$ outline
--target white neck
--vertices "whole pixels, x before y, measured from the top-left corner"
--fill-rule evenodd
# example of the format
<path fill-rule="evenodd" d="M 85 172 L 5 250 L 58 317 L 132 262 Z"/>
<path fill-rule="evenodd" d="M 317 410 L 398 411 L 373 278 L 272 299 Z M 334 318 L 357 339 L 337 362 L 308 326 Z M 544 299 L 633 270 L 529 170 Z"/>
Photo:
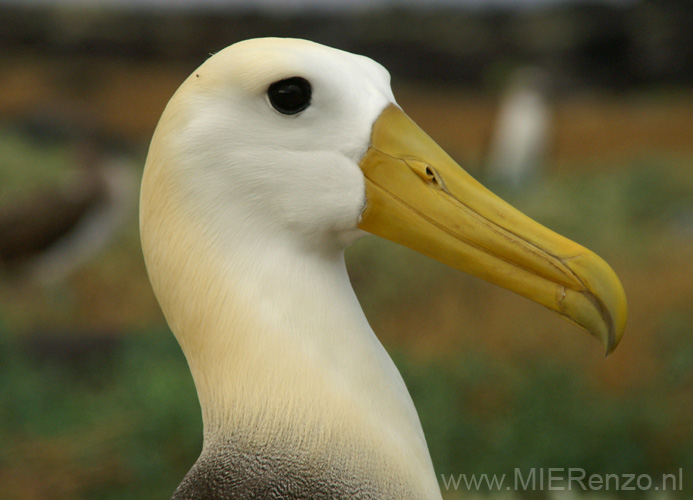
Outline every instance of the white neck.
<path fill-rule="evenodd" d="M 263 233 L 254 224 L 224 219 L 225 229 L 205 227 L 198 219 L 170 202 L 148 203 L 146 184 L 153 185 L 159 193 L 167 191 L 164 185 L 144 180 L 142 204 L 142 243 L 152 284 L 168 321 L 187 358 L 195 382 L 202 410 L 206 449 L 236 439 L 273 443 L 278 446 L 307 447 L 317 454 L 339 455 L 364 473 L 384 475 L 421 498 L 441 498 L 417 414 L 401 376 L 369 326 L 350 285 L 341 248 L 299 246 L 281 234 Z M 156 207 L 166 205 L 166 213 Z"/>

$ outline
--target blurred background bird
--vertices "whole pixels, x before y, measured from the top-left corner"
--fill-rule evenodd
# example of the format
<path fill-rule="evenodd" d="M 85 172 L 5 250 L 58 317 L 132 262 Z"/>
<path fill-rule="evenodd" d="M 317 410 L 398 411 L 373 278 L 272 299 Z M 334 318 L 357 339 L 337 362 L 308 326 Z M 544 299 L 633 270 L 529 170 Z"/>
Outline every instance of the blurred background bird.
<path fill-rule="evenodd" d="M 6 166 L 2 200 L 0 200 L 0 260 L 5 271 L 15 276 L 47 285 L 62 281 L 109 242 L 136 206 L 138 179 L 133 158 L 111 141 L 102 137 L 86 123 L 79 124 L 49 110 L 16 120 L 12 126 L 4 129 L 3 138 L 11 136 L 18 147 L 31 151 L 41 149 L 53 152 L 63 160 L 60 168 L 52 169 L 50 179 L 40 176 L 48 168 L 33 161 L 46 161 L 40 158 L 27 158 L 23 165 Z"/>
<path fill-rule="evenodd" d="M 500 101 L 491 139 L 486 174 L 486 178 L 490 183 L 504 185 L 516 191 L 543 173 L 549 152 L 552 121 L 552 113 L 549 95 L 551 82 L 549 74 L 538 67 L 524 67 L 514 72 L 507 84 Z"/>

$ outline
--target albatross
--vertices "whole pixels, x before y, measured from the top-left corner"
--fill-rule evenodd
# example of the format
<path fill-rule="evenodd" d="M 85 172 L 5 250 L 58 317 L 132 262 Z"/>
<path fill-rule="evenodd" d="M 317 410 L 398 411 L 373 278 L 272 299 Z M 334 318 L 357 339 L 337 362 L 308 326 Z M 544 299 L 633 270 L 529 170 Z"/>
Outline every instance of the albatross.
<path fill-rule="evenodd" d="M 270 38 L 241 41 L 213 55 L 186 79 L 168 103 L 154 133 L 143 174 L 140 215 L 142 247 L 150 280 L 163 312 L 186 357 L 197 391 L 203 419 L 203 450 L 174 493 L 172 499 L 441 499 L 441 494 L 415 407 L 399 372 L 371 328 L 351 287 L 344 260 L 344 248 L 366 233 L 376 234 L 534 300 L 591 333 L 611 352 L 622 336 L 626 318 L 625 292 L 613 270 L 596 254 L 529 219 L 476 182 L 401 110 L 392 94 L 388 71 L 370 59 L 303 40 Z"/>

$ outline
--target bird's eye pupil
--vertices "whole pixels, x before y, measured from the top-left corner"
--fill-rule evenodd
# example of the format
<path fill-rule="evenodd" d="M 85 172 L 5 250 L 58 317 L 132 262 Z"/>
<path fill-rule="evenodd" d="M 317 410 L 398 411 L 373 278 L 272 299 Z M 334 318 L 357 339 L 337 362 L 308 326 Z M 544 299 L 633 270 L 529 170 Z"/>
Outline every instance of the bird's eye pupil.
<path fill-rule="evenodd" d="M 293 77 L 273 83 L 268 90 L 268 95 L 271 105 L 279 112 L 286 115 L 291 115 L 296 114 L 306 109 L 309 105 L 311 101 L 312 90 L 309 82 L 303 78 L 299 77 Z"/>

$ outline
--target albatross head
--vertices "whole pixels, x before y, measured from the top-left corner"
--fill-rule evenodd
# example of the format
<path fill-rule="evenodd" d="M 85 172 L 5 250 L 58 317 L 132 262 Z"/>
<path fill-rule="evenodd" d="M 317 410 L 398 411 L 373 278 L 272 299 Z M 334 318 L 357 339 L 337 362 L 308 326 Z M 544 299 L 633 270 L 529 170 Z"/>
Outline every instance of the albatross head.
<path fill-rule="evenodd" d="M 425 484 L 429 493 L 437 489 L 418 419 L 399 375 L 362 316 L 344 270 L 342 250 L 365 231 L 379 235 L 530 298 L 594 334 L 609 352 L 617 346 L 625 326 L 626 306 L 624 292 L 613 270 L 593 252 L 556 234 L 518 212 L 477 183 L 403 113 L 391 93 L 388 71 L 369 59 L 301 40 L 259 39 L 238 43 L 216 54 L 190 75 L 167 105 L 152 141 L 143 179 L 141 199 L 141 237 L 149 275 L 161 306 L 187 357 L 199 394 L 205 423 L 205 450 L 214 443 L 235 441 L 234 450 L 256 442 L 277 451 L 287 439 L 320 464 L 340 464 L 340 470 L 372 475 L 370 484 L 397 484 L 400 499 L 407 484 Z M 439 496 L 413 493 L 414 498 Z M 324 463 L 314 457 L 329 455 Z"/>
<path fill-rule="evenodd" d="M 390 88 L 388 71 L 370 59 L 303 40 L 257 39 L 237 43 L 210 58 L 184 82 L 165 110 L 153 140 L 143 187 L 143 238 L 158 230 L 147 225 L 147 209 L 172 209 L 170 217 L 190 217 L 206 237 L 231 251 L 243 239 L 294 245 L 317 252 L 341 249 L 366 231 L 391 239 L 439 260 L 533 299 L 594 334 L 610 353 L 618 343 L 625 327 L 626 305 L 621 283 L 608 265 L 591 251 L 554 233 L 521 214 L 472 179 L 397 107 Z"/>
<path fill-rule="evenodd" d="M 291 239 L 291 243 L 311 247 L 344 246 L 358 235 L 357 223 L 365 204 L 364 178 L 358 164 L 368 146 L 372 125 L 384 107 L 393 100 L 387 70 L 369 59 L 301 40 L 259 39 L 238 43 L 213 56 L 186 80 L 167 107 L 155 138 L 155 147 L 161 142 L 167 176 L 176 176 L 192 211 L 220 238 L 239 239 L 239 224 L 247 223 L 244 232 L 263 232 L 273 238 Z"/>

